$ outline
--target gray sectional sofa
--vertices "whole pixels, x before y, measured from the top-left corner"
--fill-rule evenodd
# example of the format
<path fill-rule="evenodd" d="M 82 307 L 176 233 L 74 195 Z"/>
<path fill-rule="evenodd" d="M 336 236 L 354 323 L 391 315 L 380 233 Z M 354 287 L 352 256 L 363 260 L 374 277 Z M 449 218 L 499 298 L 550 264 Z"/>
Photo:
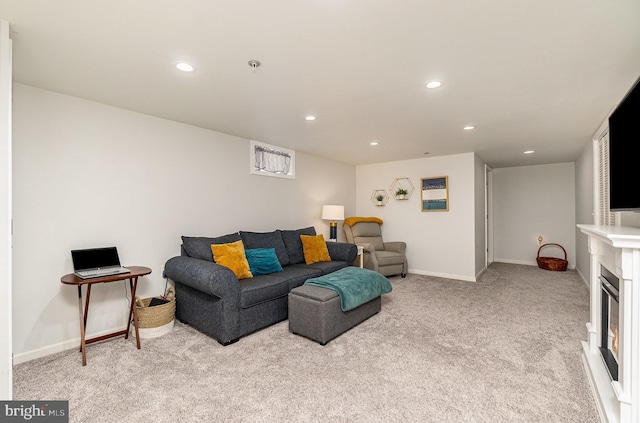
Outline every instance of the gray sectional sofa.
<path fill-rule="evenodd" d="M 250 232 L 244 231 L 217 237 L 182 237 L 181 255 L 168 260 L 165 265 L 165 274 L 175 283 L 176 295 L 176 317 L 181 321 L 215 338 L 219 343 L 226 345 L 235 342 L 242 336 L 286 319 L 288 315 L 288 295 L 291 290 L 301 285 L 309 278 L 324 275 L 353 264 L 357 255 L 356 244 L 333 242 L 326 242 L 331 260 L 306 265 L 300 235 L 317 235 L 313 227 L 292 230 L 277 230 L 270 232 Z M 274 248 L 278 260 L 283 270 L 279 272 L 255 276 L 251 278 L 238 280 L 235 274 L 228 268 L 215 263 L 210 244 L 224 244 L 233 242 L 242 240 L 245 249 Z"/>

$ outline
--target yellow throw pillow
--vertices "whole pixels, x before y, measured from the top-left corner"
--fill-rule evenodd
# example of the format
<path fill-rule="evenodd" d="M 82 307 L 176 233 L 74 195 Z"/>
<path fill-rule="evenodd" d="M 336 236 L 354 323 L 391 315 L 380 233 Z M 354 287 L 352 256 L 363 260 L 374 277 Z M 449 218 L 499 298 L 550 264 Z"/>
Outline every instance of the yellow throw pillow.
<path fill-rule="evenodd" d="M 222 244 L 212 244 L 211 248 L 215 262 L 220 265 L 227 267 L 232 270 L 238 279 L 253 278 L 246 256 L 244 246 L 241 240 L 235 241 L 237 242 Z"/>
<path fill-rule="evenodd" d="M 322 234 L 314 236 L 306 235 L 299 235 L 303 246 L 303 251 L 306 265 L 318 262 L 322 262 L 331 261 L 331 260 L 326 243 Z"/>

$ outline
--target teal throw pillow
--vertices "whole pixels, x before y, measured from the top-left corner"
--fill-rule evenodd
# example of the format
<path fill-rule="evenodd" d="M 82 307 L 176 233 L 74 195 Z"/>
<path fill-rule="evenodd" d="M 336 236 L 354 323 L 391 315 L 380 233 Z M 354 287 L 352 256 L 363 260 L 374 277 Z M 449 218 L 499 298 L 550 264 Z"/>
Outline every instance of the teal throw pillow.
<path fill-rule="evenodd" d="M 245 250 L 247 259 L 251 272 L 254 276 L 274 273 L 284 271 L 277 257 L 275 248 L 256 248 L 254 249 L 249 249 Z"/>

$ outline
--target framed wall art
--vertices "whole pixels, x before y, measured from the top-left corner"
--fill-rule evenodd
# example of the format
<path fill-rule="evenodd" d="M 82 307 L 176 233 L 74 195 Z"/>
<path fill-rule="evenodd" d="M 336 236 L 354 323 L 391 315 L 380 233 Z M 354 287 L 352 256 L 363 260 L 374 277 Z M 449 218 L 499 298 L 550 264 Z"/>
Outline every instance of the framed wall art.
<path fill-rule="evenodd" d="M 421 178 L 421 208 L 422 212 L 443 211 L 449 211 L 448 186 L 448 176 L 438 176 L 440 177 Z"/>

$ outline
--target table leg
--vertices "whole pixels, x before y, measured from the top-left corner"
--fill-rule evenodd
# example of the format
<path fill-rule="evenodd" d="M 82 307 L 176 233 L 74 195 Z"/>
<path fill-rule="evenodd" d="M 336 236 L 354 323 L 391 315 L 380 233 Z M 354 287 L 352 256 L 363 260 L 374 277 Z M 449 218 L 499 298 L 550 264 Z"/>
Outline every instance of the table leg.
<path fill-rule="evenodd" d="M 128 321 L 125 338 L 127 340 L 130 328 L 130 323 L 133 316 L 137 348 L 141 349 L 139 333 L 137 312 L 136 303 L 136 293 L 138 277 L 134 278 L 130 278 L 129 281 L 131 292 L 131 299 L 130 312 L 128 317 Z"/>
<path fill-rule="evenodd" d="M 87 286 L 87 292 L 86 296 L 84 312 L 84 316 L 83 321 L 85 329 L 87 325 L 88 311 L 92 285 L 90 284 L 88 285 Z"/>
<path fill-rule="evenodd" d="M 85 335 L 86 319 L 86 315 L 83 315 L 82 292 L 82 288 L 80 284 L 78 287 L 79 317 L 80 327 L 81 340 L 81 344 L 80 348 L 82 355 L 82 362 L 83 366 L 86 366 L 86 350 Z"/>

